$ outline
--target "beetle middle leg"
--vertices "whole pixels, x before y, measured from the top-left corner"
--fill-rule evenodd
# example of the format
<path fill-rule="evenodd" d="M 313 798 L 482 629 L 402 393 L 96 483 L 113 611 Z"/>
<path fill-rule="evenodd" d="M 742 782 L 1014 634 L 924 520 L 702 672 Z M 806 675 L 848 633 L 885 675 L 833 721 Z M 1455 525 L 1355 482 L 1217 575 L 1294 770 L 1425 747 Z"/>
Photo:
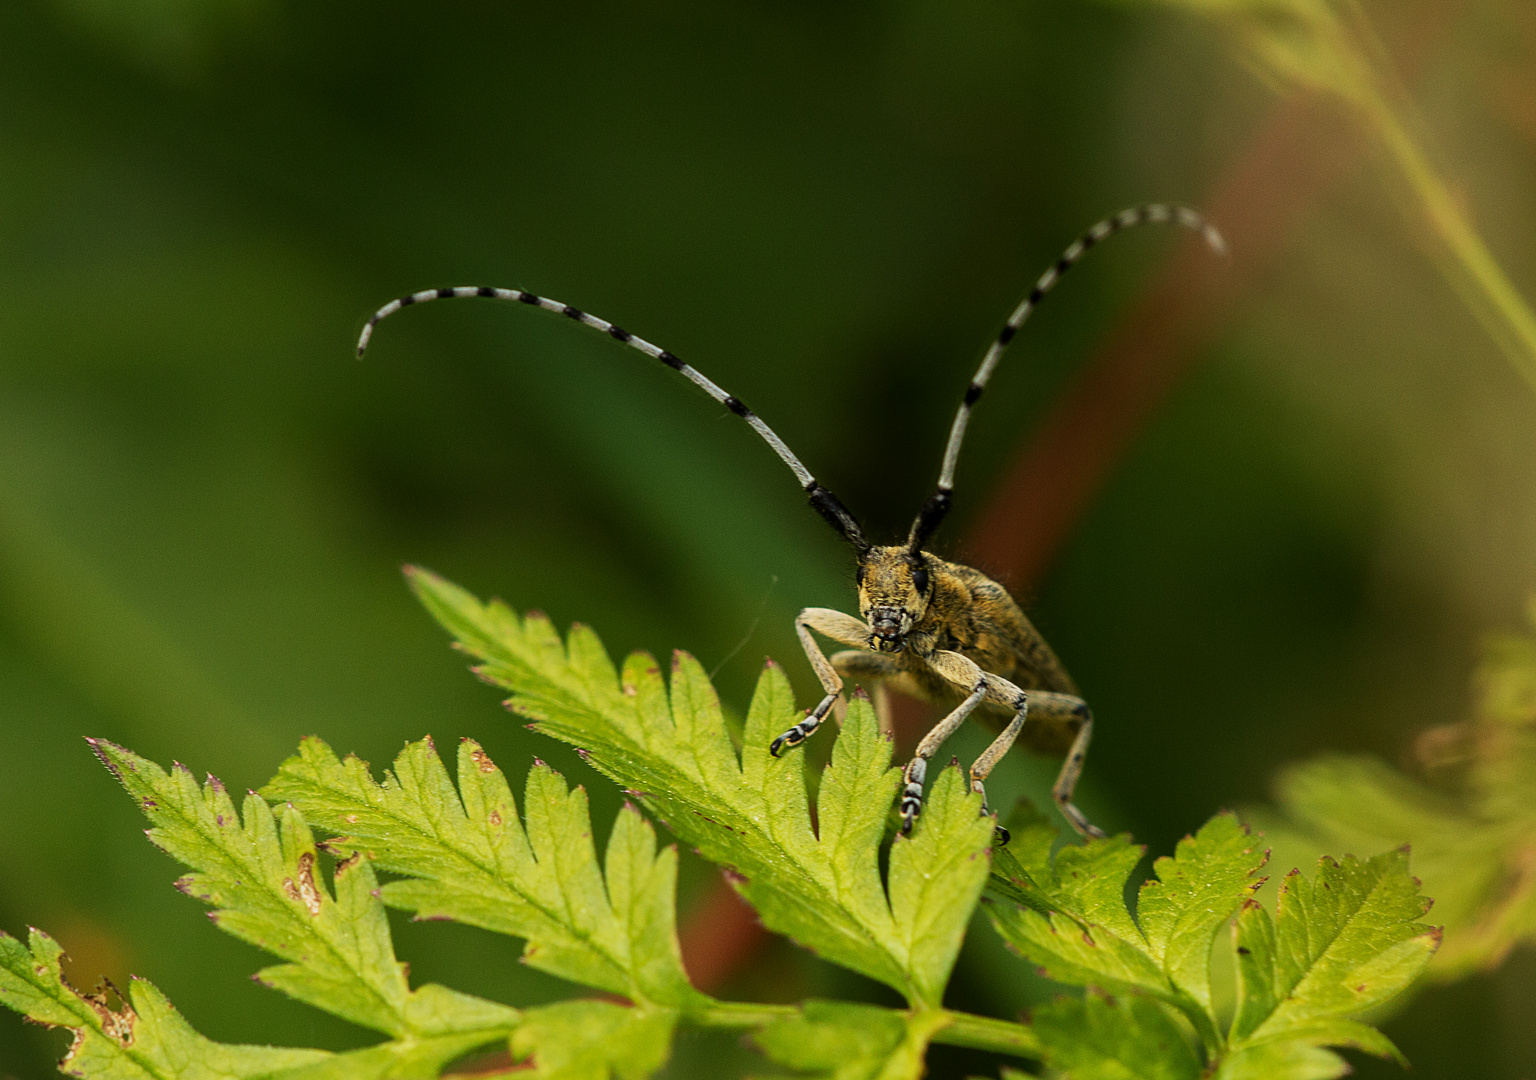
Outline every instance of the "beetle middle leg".
<path fill-rule="evenodd" d="M 909 833 L 921 811 L 927 763 L 939 749 L 988 695 L 989 682 L 997 678 L 984 672 L 973 661 L 959 653 L 940 650 L 927 657 L 928 665 L 947 681 L 968 693 L 963 701 L 927 733 L 920 742 L 903 774 L 904 783 L 900 805 L 903 833 Z"/>
<path fill-rule="evenodd" d="M 1086 703 L 1076 695 L 1044 691 L 1020 691 L 1004 680 L 993 678 L 1000 685 L 991 699 L 1016 710 L 1016 716 L 973 764 L 970 771 L 972 789 L 985 797 L 983 782 L 996 764 L 1012 746 L 1029 715 L 1042 720 L 1068 720 L 1078 725 L 1076 734 L 1053 788 L 1053 798 L 1062 814 L 1077 832 L 1084 837 L 1099 838 L 1105 836 L 1071 801 L 1081 771 L 1092 731 L 1092 715 Z M 999 827 L 1000 840 L 1007 843 L 1007 831 Z M 1010 688 L 1013 696 L 1005 698 L 1003 687 Z"/>

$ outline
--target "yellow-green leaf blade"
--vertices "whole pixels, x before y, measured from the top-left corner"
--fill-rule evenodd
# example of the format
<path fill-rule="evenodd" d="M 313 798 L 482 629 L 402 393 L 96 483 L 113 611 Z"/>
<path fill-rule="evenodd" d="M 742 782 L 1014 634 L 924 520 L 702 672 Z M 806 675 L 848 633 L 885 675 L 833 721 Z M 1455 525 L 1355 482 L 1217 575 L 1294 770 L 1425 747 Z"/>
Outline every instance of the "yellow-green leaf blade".
<path fill-rule="evenodd" d="M 0 1002 L 38 1023 L 71 1029 L 76 1038 L 60 1068 L 91 1080 L 256 1080 L 302 1065 L 327 1060 L 332 1055 L 320 1050 L 216 1044 L 197 1033 L 150 983 L 135 978 L 130 986 L 129 1001 L 114 1009 L 103 995 L 81 995 L 64 980 L 59 966 L 64 952 L 51 937 L 34 929 L 28 945 L 0 932 Z"/>
<path fill-rule="evenodd" d="M 1091 994 L 1081 999 L 1060 998 L 1032 1011 L 1032 1023 L 1043 1045 L 1047 1064 L 1073 1080 L 1200 1080 L 1203 1065 L 1183 1032 L 1158 1003 L 1134 994 L 1118 999 Z"/>
<path fill-rule="evenodd" d="M 658 853 L 653 829 L 631 808 L 620 813 L 608 850 L 607 881 L 597 860 L 584 791 L 569 790 L 557 772 L 541 764 L 529 771 L 525 801 L 526 829 L 502 773 L 474 741 L 459 744 L 457 790 L 429 739 L 406 746 L 382 781 L 376 783 L 363 762 L 339 759 L 318 740 L 309 739 L 264 790 L 300 806 L 324 827 L 344 834 L 334 845 L 365 849 L 385 869 L 411 877 L 383 886 L 385 902 L 414 911 L 421 917 L 450 918 L 526 939 L 525 962 L 563 978 L 639 1000 L 679 1007 L 693 994 L 682 968 L 675 927 L 676 855 L 670 848 Z"/>
<path fill-rule="evenodd" d="M 1216 931 L 1229 921 L 1252 891 L 1264 882 L 1253 877 L 1267 859 L 1246 828 L 1229 812 L 1212 817 L 1194 836 L 1183 838 L 1172 857 L 1158 858 L 1153 867 L 1158 879 L 1145 882 L 1138 893 L 1137 918 L 1150 952 L 1172 984 L 1195 999 L 1204 1008 L 1210 1007 L 1209 958 Z"/>
<path fill-rule="evenodd" d="M 770 1023 L 752 1038 L 771 1060 L 817 1080 L 916 1080 L 923 1075 L 925 1051 L 934 1034 L 946 1022 L 943 1014 L 935 1012 L 904 1014 L 870 1005 L 839 1002 L 807 1001 L 800 1015 Z"/>
<path fill-rule="evenodd" d="M 530 616 L 520 621 L 498 604 L 483 605 L 436 576 L 416 569 L 410 581 L 426 605 L 481 663 L 476 670 L 482 677 L 513 692 L 508 705 L 536 721 L 536 729 L 580 747 L 591 764 L 646 803 L 675 834 L 736 873 L 738 887 L 771 928 L 845 966 L 893 986 L 915 1003 L 935 1000 L 934 981 L 955 938 L 936 945 L 909 927 L 899 930 L 879 874 L 878 850 L 900 775 L 890 764 L 890 748 L 866 702 L 852 702 L 823 781 L 817 831 L 811 829 L 800 754 L 771 759 L 766 744 L 798 719 L 783 673 L 771 665 L 762 677 L 748 718 L 745 748 L 739 758 L 729 744 L 714 691 L 698 664 L 683 653 L 675 658 L 670 690 L 649 657 L 630 657 L 617 685 L 591 631 L 576 629 L 563 649 L 546 620 Z"/>
<path fill-rule="evenodd" d="M 1354 1046 L 1377 1054 L 1397 1055 L 1384 1037 L 1363 1033 L 1361 1024 L 1341 1024 L 1399 994 L 1426 966 L 1439 940 L 1439 932 L 1418 921 L 1428 908 L 1407 868 L 1407 852 L 1393 851 L 1368 860 L 1323 858 L 1313 880 L 1293 870 L 1282 886 L 1275 919 L 1256 903 L 1246 904 L 1235 926 L 1239 983 L 1239 1003 L 1232 1030 L 1233 1049 L 1282 1042 Z"/>

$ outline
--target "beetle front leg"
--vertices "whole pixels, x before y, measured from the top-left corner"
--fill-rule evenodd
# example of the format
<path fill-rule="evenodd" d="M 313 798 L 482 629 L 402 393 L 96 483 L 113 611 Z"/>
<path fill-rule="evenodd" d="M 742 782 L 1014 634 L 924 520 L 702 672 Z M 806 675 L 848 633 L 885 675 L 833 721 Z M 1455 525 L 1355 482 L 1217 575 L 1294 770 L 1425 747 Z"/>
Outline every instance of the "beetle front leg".
<path fill-rule="evenodd" d="M 804 742 L 817 730 L 842 693 L 844 682 L 813 636 L 812 631 L 848 645 L 863 645 L 869 641 L 870 629 L 863 621 L 833 609 L 807 608 L 800 613 L 795 622 L 796 630 L 806 655 L 825 691 L 825 697 L 805 718 L 770 743 L 770 753 L 775 757 Z"/>

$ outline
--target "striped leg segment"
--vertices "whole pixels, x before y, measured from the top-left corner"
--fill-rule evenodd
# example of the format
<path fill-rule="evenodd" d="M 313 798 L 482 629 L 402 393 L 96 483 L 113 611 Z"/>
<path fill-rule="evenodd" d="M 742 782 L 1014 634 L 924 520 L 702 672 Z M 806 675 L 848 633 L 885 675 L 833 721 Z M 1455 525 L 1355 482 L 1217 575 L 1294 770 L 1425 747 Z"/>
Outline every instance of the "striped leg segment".
<path fill-rule="evenodd" d="M 1103 831 L 1089 822 L 1086 816 L 1072 803 L 1072 797 L 1081 773 L 1088 746 L 1091 739 L 1093 723 L 1089 708 L 1085 704 L 1081 706 L 1083 722 L 1065 760 L 1053 789 L 1053 797 L 1061 813 L 1080 835 L 1091 838 L 1101 838 L 1106 835 Z"/>
<path fill-rule="evenodd" d="M 424 290 L 390 301 L 373 314 L 361 332 L 357 345 L 357 355 L 362 358 L 378 323 L 407 306 L 435 300 L 476 297 L 523 303 L 569 318 L 635 349 L 675 370 L 748 424 L 759 435 L 794 474 L 813 507 L 856 549 L 862 552 L 870 547 L 854 517 L 831 492 L 821 486 L 780 437 L 739 399 L 728 393 L 697 370 L 671 353 L 604 320 L 572 306 L 522 290 L 476 286 Z"/>
<path fill-rule="evenodd" d="M 1226 244 L 1217 228 L 1197 212 L 1185 206 L 1157 203 L 1130 208 L 1095 224 L 1069 246 L 1052 266 L 1045 270 L 1029 293 L 1013 312 L 986 353 L 967 390 L 953 422 L 943 459 L 937 489 L 920 510 L 909 535 L 908 546 L 913 552 L 920 550 L 949 510 L 958 456 L 972 410 L 985 391 L 1005 349 L 1041 301 L 1059 281 L 1089 250 L 1116 233 L 1138 225 L 1152 223 L 1175 223 L 1201 233 L 1209 246 L 1218 254 L 1225 254 Z"/>
<path fill-rule="evenodd" d="M 954 710 L 927 733 L 914 752 L 914 757 L 904 771 L 904 784 L 898 811 L 902 819 L 901 830 L 904 834 L 910 833 L 922 810 L 924 785 L 927 763 L 938 751 L 944 742 L 959 728 L 985 697 L 987 692 L 986 676 L 982 675 L 975 684 L 970 695 Z"/>
<path fill-rule="evenodd" d="M 910 832 L 921 812 L 927 763 L 988 695 L 991 683 L 998 678 L 983 672 L 976 663 L 958 652 L 939 650 L 928 656 L 928 662 L 935 672 L 969 695 L 958 706 L 927 733 L 915 749 L 913 759 L 906 768 L 899 810 L 904 834 Z"/>
<path fill-rule="evenodd" d="M 806 608 L 796 619 L 796 631 L 806 655 L 825 690 L 825 697 L 805 718 L 770 743 L 770 753 L 777 758 L 784 751 L 799 745 L 814 734 L 840 697 L 845 683 L 816 641 L 812 630 L 843 644 L 856 645 L 868 644 L 870 629 L 864 622 L 849 615 L 828 608 Z"/>
<path fill-rule="evenodd" d="M 1024 725 L 1027 714 L 1035 716 L 1038 721 L 1071 717 L 1080 724 L 1053 788 L 1053 799 L 1063 816 L 1078 834 L 1088 838 L 1101 838 L 1106 834 L 1089 822 L 1085 814 L 1072 803 L 1072 796 L 1081 773 L 1092 731 L 1092 714 L 1086 703 L 1078 695 L 1034 690 L 1019 693 L 1011 704 L 1017 711 L 1015 718 L 973 764 L 970 770 L 972 789 L 985 797 L 983 783 L 992 770 L 1013 745 Z M 1007 830 L 998 827 L 999 841 L 1005 845 L 1008 841 Z"/>
<path fill-rule="evenodd" d="M 829 695 L 814 709 L 809 711 L 806 717 L 772 741 L 770 745 L 770 754 L 776 758 L 781 756 L 784 751 L 799 746 L 812 736 L 819 728 L 833 704 L 837 699 L 837 695 Z"/>

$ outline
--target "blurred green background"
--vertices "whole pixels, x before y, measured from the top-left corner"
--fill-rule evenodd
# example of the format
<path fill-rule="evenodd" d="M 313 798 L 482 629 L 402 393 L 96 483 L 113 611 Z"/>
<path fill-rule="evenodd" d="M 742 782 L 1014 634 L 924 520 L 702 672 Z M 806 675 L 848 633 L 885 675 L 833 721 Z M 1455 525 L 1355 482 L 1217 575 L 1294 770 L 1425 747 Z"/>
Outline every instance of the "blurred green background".
<path fill-rule="evenodd" d="M 596 626 L 612 651 L 690 649 L 712 668 L 729 707 L 742 708 L 764 653 L 783 659 L 808 703 L 815 687 L 790 630 L 801 605 L 853 605 L 849 557 L 773 457 L 736 419 L 657 365 L 558 320 L 488 302 L 429 305 L 389 322 L 364 365 L 350 357 L 361 319 L 390 296 L 428 286 L 483 283 L 527 288 L 585 308 L 672 349 L 753 405 L 882 540 L 903 531 L 934 479 L 944 432 L 981 348 L 1034 277 L 1079 230 L 1109 211 L 1155 198 L 1202 204 L 1277 105 L 1212 26 L 1160 9 L 1001 0 L 865 3 L 301 4 L 283 0 L 9 0 L 0 6 L 0 928 L 46 927 L 75 955 L 75 978 L 148 976 L 212 1039 L 345 1047 L 370 1037 L 247 981 L 264 958 L 211 927 L 81 736 L 100 736 L 256 787 L 307 732 L 383 765 L 409 737 L 474 735 L 515 776 L 536 752 L 591 788 L 598 822 L 610 821 L 619 796 L 562 747 L 524 731 L 472 678 L 401 584 L 399 565 L 418 561 L 481 593 Z M 1026 600 L 1102 719 L 1080 798 L 1093 817 L 1164 852 L 1218 808 L 1262 801 L 1279 766 L 1320 750 L 1373 751 L 1398 762 L 1419 729 L 1463 718 L 1480 634 L 1517 623 L 1536 576 L 1536 400 L 1425 258 L 1412 213 L 1368 149 L 1286 226 L 1284 247 L 1225 314 Z M 1422 50 L 1410 83 L 1438 160 L 1518 287 L 1536 296 L 1536 18 L 1526 0 L 1376 5 L 1385 40 Z M 937 548 L 954 556 L 1009 461 L 1058 392 L 1169 254 L 1174 237 L 1151 228 L 1121 239 L 1077 270 L 1019 340 L 971 427 L 955 516 Z M 1536 962 L 1527 950 L 1494 973 L 1424 992 L 1386 1028 L 1425 1078 L 1536 1075 Z M 517 964 L 518 944 L 447 924 L 396 925 L 414 975 L 524 1005 L 567 995 L 565 986 Z M 957 972 L 956 1003 L 1004 1015 L 1049 992 L 979 928 Z M 781 999 L 875 991 L 775 943 L 724 989 Z M 0 1013 L 0 1077 L 49 1077 L 65 1039 Z M 994 801 L 1045 791 L 1054 766 L 1017 755 L 998 770 Z M 727 1048 L 685 1041 L 670 1076 L 721 1076 Z M 718 878 L 690 855 L 679 905 L 685 923 Z"/>

